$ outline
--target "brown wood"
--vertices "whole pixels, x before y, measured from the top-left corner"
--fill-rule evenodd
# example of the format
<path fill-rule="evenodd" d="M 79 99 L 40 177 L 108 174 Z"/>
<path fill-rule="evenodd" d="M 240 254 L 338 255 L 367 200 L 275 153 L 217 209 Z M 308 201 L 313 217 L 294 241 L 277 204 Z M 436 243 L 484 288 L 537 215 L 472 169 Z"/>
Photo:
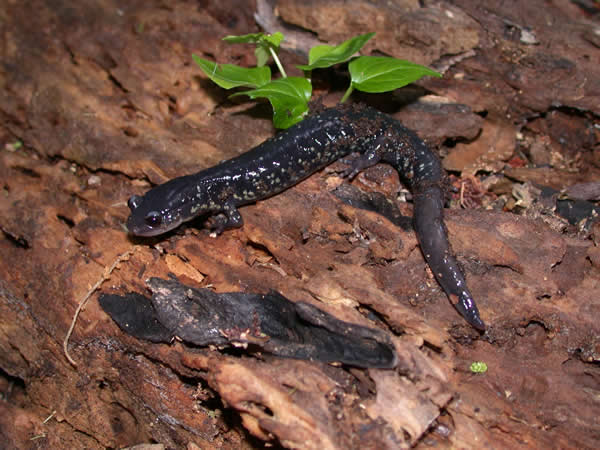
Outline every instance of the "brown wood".
<path fill-rule="evenodd" d="M 0 262 L 0 440 L 6 448 L 103 448 L 155 443 L 170 448 L 251 448 L 265 441 L 291 448 L 395 448 L 413 446 L 447 448 L 592 448 L 600 446 L 600 326 L 597 319 L 600 306 L 600 227 L 580 231 L 529 198 L 531 182 L 559 188 L 600 179 L 600 28 L 597 2 L 541 1 L 515 2 L 463 0 L 446 2 L 339 0 L 277 1 L 275 11 L 267 1 L 31 1 L 0 4 L 1 47 Z M 203 77 L 191 61 L 191 53 L 235 64 L 254 64 L 252 48 L 225 44 L 220 37 L 259 31 L 252 14 L 259 8 L 259 21 L 269 27 L 296 26 L 282 58 L 288 66 L 305 62 L 301 54 L 316 37 L 333 44 L 360 33 L 378 31 L 365 53 L 386 54 L 436 67 L 444 73 L 443 79 L 427 79 L 397 92 L 375 96 L 356 95 L 401 119 L 439 150 L 458 188 L 463 187 L 462 206 L 481 208 L 446 211 L 450 236 L 489 331 L 482 337 L 458 316 L 426 267 L 413 232 L 403 231 L 378 215 L 343 205 L 330 191 L 345 180 L 325 170 L 282 194 L 242 210 L 245 226 L 212 239 L 205 230 L 189 228 L 161 239 L 132 241 L 124 230 L 127 198 L 171 177 L 196 171 L 242 152 L 273 134 L 268 105 L 234 103 Z M 146 292 L 145 278 L 171 274 L 195 286 L 211 285 L 218 291 L 262 292 L 275 288 L 291 299 L 311 302 L 343 320 L 386 330 L 397 346 L 400 362 L 396 370 L 362 370 L 209 349 L 190 349 L 178 342 L 158 346 L 125 336 L 96 303 L 99 292 Z M 396 174 L 379 165 L 358 176 L 354 185 L 393 197 L 400 187 Z M 62 345 L 79 302 L 115 260 L 125 252 L 132 252 L 94 293 L 78 319 L 68 347 L 76 367 L 67 362 Z M 346 88 L 328 72 L 314 72 L 316 91 L 331 105 Z M 474 375 L 468 368 L 474 360 L 488 363 L 487 373 Z M 410 215 L 410 204 L 399 202 L 400 209 Z"/>

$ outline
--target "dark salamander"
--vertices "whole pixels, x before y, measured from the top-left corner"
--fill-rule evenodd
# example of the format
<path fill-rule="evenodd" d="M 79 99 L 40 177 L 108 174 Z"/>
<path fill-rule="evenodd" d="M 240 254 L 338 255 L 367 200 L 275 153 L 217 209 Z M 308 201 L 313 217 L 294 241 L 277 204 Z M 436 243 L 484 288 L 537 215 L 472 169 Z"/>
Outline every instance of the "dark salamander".
<path fill-rule="evenodd" d="M 217 234 L 229 227 L 238 227 L 244 224 L 237 207 L 274 195 L 288 188 L 333 162 L 352 153 L 361 153 L 358 157 L 352 160 L 345 176 L 353 177 L 363 169 L 380 162 L 388 163 L 397 170 L 414 195 L 414 226 L 423 253 L 437 280 L 461 315 L 475 328 L 484 330 L 485 326 L 448 242 L 443 216 L 444 193 L 442 187 L 444 173 L 438 158 L 414 133 L 389 116 L 365 106 L 337 106 L 307 117 L 302 121 L 242 155 L 192 175 L 175 178 L 148 191 L 143 197 L 133 195 L 128 202 L 131 213 L 126 225 L 133 235 L 152 236 L 167 232 L 200 215 L 211 215 Z"/>

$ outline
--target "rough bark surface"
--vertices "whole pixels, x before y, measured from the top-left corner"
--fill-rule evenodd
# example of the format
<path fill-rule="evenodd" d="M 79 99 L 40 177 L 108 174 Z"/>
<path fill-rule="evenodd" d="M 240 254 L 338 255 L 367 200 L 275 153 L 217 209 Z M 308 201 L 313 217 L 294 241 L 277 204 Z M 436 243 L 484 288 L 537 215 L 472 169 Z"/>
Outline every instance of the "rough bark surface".
<path fill-rule="evenodd" d="M 113 448 L 145 443 L 172 448 L 251 448 L 267 442 L 285 447 L 322 449 L 427 447 L 448 448 L 598 448 L 600 444 L 600 225 L 578 229 L 530 197 L 543 185 L 559 190 L 600 179 L 600 28 L 597 2 L 541 1 L 516 2 L 459 0 L 442 2 L 341 0 L 218 1 L 12 0 L 0 4 L 0 231 L 0 440 L 5 448 Z M 253 65 L 253 49 L 225 44 L 220 37 L 259 31 L 258 22 L 270 32 L 290 26 L 288 49 L 281 54 L 287 65 L 304 63 L 302 55 L 316 38 L 334 44 L 359 33 L 378 31 L 364 53 L 389 55 L 433 66 L 445 75 L 383 96 L 355 96 L 392 114 L 438 149 L 461 194 L 446 213 L 450 238 L 489 330 L 483 336 L 463 323 L 427 269 L 414 235 L 377 214 L 344 205 L 331 191 L 345 181 L 325 170 L 280 195 L 242 209 L 245 226 L 212 239 L 206 231 L 191 227 L 154 240 L 131 241 L 124 228 L 127 198 L 169 178 L 193 172 L 248 149 L 273 134 L 268 107 L 227 101 L 227 94 L 210 84 L 190 61 L 192 53 L 230 63 Z M 98 291 L 121 294 L 132 291 L 148 294 L 144 279 L 174 275 L 187 284 L 213 287 L 218 291 L 264 292 L 274 288 L 291 300 L 310 302 L 342 320 L 387 331 L 396 347 L 400 362 L 396 370 L 362 369 L 189 347 L 179 342 L 153 345 L 125 335 L 98 306 L 96 291 L 76 323 L 68 348 L 78 367 L 69 364 L 61 347 L 77 305 L 119 255 L 131 250 Z M 394 197 L 401 185 L 390 167 L 377 166 L 360 175 L 352 184 Z M 323 94 L 325 104 L 337 101 L 345 88 L 340 70 L 315 73 L 316 94 Z M 485 361 L 488 372 L 475 375 L 468 369 L 473 361 Z M 399 203 L 400 209 L 410 216 L 410 203 Z"/>

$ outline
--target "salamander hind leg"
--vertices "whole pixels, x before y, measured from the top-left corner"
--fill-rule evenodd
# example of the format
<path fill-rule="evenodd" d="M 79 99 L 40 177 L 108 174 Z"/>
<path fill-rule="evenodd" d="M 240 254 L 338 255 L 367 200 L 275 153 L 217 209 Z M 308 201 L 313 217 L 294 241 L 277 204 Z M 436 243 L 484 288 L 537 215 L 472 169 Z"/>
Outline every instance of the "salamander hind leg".
<path fill-rule="evenodd" d="M 382 138 L 377 138 L 365 152 L 356 156 L 348 158 L 344 158 L 340 161 L 350 166 L 342 172 L 342 177 L 346 177 L 351 180 L 363 170 L 377 164 L 382 159 L 383 149 Z"/>

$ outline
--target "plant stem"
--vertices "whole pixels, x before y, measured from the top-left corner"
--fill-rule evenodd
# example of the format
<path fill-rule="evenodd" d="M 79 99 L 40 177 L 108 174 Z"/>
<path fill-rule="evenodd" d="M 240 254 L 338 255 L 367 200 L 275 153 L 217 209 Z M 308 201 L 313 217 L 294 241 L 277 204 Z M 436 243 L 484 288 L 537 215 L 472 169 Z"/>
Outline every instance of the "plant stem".
<path fill-rule="evenodd" d="M 346 91 L 344 95 L 340 101 L 340 103 L 344 103 L 346 101 L 353 91 L 353 88 L 351 84 Z"/>
<path fill-rule="evenodd" d="M 272 47 L 269 47 L 269 50 L 278 68 L 281 73 L 283 78 L 287 78 L 286 72 L 285 71 L 276 53 Z"/>

